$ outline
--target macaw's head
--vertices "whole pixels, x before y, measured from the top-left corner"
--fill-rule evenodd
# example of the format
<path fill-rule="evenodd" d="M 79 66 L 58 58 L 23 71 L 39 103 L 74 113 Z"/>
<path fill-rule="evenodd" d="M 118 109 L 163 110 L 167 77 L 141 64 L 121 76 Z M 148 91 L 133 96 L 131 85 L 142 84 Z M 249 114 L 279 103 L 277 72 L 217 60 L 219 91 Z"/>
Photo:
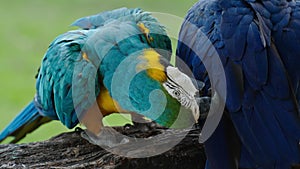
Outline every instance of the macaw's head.
<path fill-rule="evenodd" d="M 129 93 L 130 102 L 129 101 L 125 102 L 124 96 L 117 100 L 125 110 L 127 110 L 141 114 L 155 121 L 161 125 L 172 128 L 187 128 L 193 125 L 199 119 L 199 109 L 195 97 L 197 90 L 189 77 L 178 69 L 170 65 L 167 60 L 152 49 L 146 49 L 139 54 L 138 58 L 126 63 L 126 73 L 124 73 L 122 67 L 122 75 L 123 81 L 118 83 L 116 95 L 120 96 L 124 93 Z M 129 91 L 128 92 L 121 86 L 127 83 L 128 75 L 129 77 L 132 71 L 136 75 L 130 80 Z M 132 107 L 128 106 L 129 102 Z M 122 83 L 122 85 L 118 84 Z"/>
<path fill-rule="evenodd" d="M 171 127 L 176 128 L 189 127 L 198 121 L 200 113 L 199 111 L 199 107 L 196 101 L 195 96 L 198 91 L 195 87 L 190 78 L 185 74 L 176 68 L 171 66 L 167 66 L 165 70 L 167 77 L 166 81 L 162 83 L 162 85 L 169 96 L 167 96 L 169 104 L 168 103 L 166 109 L 170 108 L 173 111 L 176 112 L 173 116 L 169 122 L 173 122 L 172 123 Z M 166 113 L 170 113 L 172 116 L 172 114 L 171 110 L 170 112 L 167 111 Z M 176 115 L 176 120 L 174 119 L 175 117 Z M 179 108 L 176 107 L 179 105 Z"/>

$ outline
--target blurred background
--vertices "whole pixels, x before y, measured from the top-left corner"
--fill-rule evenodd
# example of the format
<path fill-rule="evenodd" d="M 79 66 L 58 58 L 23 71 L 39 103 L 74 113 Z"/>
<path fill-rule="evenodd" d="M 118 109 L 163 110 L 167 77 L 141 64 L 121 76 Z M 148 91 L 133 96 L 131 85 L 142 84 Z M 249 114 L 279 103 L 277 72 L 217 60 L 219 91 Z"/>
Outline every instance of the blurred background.
<path fill-rule="evenodd" d="M 47 0 L 42 1 L 38 0 L 12 0 L 8 1 L 2 1 L 0 7 L 0 20 L 1 24 L 0 33 L 0 88 L 0 131 L 18 114 L 18 112 L 32 100 L 35 92 L 35 76 L 41 60 L 51 41 L 58 35 L 74 28 L 69 26 L 72 22 L 81 17 L 96 14 L 102 11 L 116 9 L 114 8 L 125 7 L 132 8 L 139 7 L 147 11 L 167 13 L 173 15 L 183 18 L 188 10 L 197 0 L 190 0 L 186 1 L 178 0 L 164 0 L 160 1 L 148 0 L 88 0 L 84 1 L 80 0 L 65 1 L 59 0 Z M 39 129 L 28 135 L 19 143 L 38 141 L 44 140 L 52 137 L 60 133 L 69 130 L 57 121 L 53 121 L 39 128 Z M 115 126 L 125 121 L 116 117 L 111 117 L 107 122 Z M 171 30 L 178 30 L 181 23 L 177 22 L 166 27 Z M 175 48 L 176 39 L 173 39 L 173 44 Z M 163 23 L 169 19 L 163 21 L 159 20 Z"/>

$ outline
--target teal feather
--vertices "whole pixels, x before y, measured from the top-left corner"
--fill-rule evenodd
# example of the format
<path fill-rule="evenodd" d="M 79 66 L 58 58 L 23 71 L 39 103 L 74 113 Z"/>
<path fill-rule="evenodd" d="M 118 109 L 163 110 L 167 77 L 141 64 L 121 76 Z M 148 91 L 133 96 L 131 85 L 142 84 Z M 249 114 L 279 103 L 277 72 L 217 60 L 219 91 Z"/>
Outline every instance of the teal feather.
<path fill-rule="evenodd" d="M 141 61 L 139 57 L 143 55 L 144 50 L 151 48 L 147 42 L 141 43 L 141 36 L 140 31 L 137 27 L 136 23 L 128 22 L 119 22 L 121 23 L 109 24 L 107 28 L 100 29 L 96 32 L 97 36 L 93 36 L 88 41 L 86 46 L 93 44 L 94 48 L 99 48 L 98 56 L 101 60 L 100 69 L 100 73 L 103 78 L 103 84 L 109 91 L 111 95 L 121 106 L 125 110 L 133 112 L 137 112 L 150 118 L 165 126 L 170 126 L 174 121 L 170 120 L 173 118 L 165 119 L 156 119 L 160 116 L 155 113 L 165 113 L 174 114 L 174 120 L 177 116 L 175 112 L 179 112 L 179 103 L 173 98 L 169 97 L 168 101 L 173 99 L 173 105 L 177 105 L 171 110 L 166 109 L 170 112 L 161 112 L 156 110 L 160 108 L 164 109 L 164 105 L 152 103 L 157 106 L 151 111 L 146 111 L 150 108 L 149 95 L 154 90 L 163 90 L 162 84 L 150 78 L 144 71 L 136 75 L 136 70 Z M 161 95 L 158 95 L 159 98 L 153 99 L 162 103 Z M 113 35 L 119 33 L 115 39 L 112 39 Z M 118 85 L 114 88 L 111 88 L 114 84 Z M 131 85 L 125 83 L 131 81 Z M 104 49 L 103 53 L 103 44 L 105 42 Z M 113 80 L 117 81 L 113 84 L 112 84 Z M 166 96 L 166 91 L 162 94 Z M 130 89 L 124 89 L 130 86 Z M 169 104 L 167 108 L 171 108 Z M 168 125 L 169 121 L 173 121 Z M 132 78 L 135 74 L 136 76 Z M 119 67 L 124 66 L 126 67 Z"/>
<path fill-rule="evenodd" d="M 132 24 L 136 24 L 142 22 L 147 28 L 151 30 L 150 35 L 154 40 L 149 45 L 150 47 L 160 49 L 165 49 L 157 51 L 168 60 L 170 61 L 172 51 L 171 42 L 168 36 L 164 26 L 158 22 L 157 18 L 152 17 L 150 12 L 146 12 L 141 9 L 137 8 L 129 9 L 125 8 L 121 8 L 110 11 L 103 12 L 98 14 L 81 18 L 72 23 L 72 26 L 77 26 L 83 29 L 94 29 L 104 27 L 109 28 L 108 24 L 116 25 L 121 22 L 129 22 Z M 141 35 L 139 42 L 147 43 L 146 37 Z M 125 28 L 121 31 L 127 31 Z M 137 32 L 140 34 L 142 32 Z M 117 32 L 118 34 L 121 32 Z M 113 37 L 115 36 L 110 36 Z"/>
<path fill-rule="evenodd" d="M 91 91 L 86 91 L 80 90 L 80 93 L 73 93 L 72 87 L 77 87 L 82 89 L 86 89 L 85 86 L 86 82 L 89 80 L 87 76 L 82 76 L 82 79 L 78 80 L 73 78 L 73 75 L 79 71 L 83 74 L 89 74 L 86 72 L 92 72 L 93 69 L 95 69 L 89 62 L 82 60 L 81 49 L 86 40 L 88 36 L 88 31 L 73 31 L 62 35 L 57 38 L 50 46 L 43 60 L 42 64 L 38 78 L 37 92 L 38 100 L 42 108 L 42 111 L 47 115 L 48 110 L 54 108 L 59 120 L 63 122 L 68 128 L 73 128 L 78 122 L 77 115 L 74 110 L 74 102 L 73 98 L 80 99 L 87 94 L 91 93 Z M 99 89 L 95 91 L 98 95 Z M 86 105 L 82 107 L 90 106 L 91 105 Z M 84 103 L 87 104 L 92 101 Z M 76 83 L 73 82 L 76 80 Z"/>
<path fill-rule="evenodd" d="M 142 10 L 138 8 L 130 9 L 124 7 L 122 8 L 117 9 L 110 11 L 102 12 L 98 14 L 85 17 L 81 18 L 77 20 L 73 23 L 70 25 L 79 27 L 83 29 L 95 29 L 103 26 L 108 23 L 113 21 L 114 20 L 118 20 L 122 19 L 123 20 L 127 20 L 127 17 L 134 16 L 136 19 L 136 21 L 147 20 L 155 22 L 157 22 L 157 20 L 151 16 L 149 12 L 145 12 Z M 146 19 L 142 19 L 143 16 Z"/>

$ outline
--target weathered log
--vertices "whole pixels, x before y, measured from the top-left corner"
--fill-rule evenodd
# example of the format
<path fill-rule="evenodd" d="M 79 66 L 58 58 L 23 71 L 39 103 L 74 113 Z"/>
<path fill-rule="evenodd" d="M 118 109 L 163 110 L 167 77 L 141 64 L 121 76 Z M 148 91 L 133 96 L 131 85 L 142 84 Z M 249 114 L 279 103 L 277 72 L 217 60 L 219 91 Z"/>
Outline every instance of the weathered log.
<path fill-rule="evenodd" d="M 140 168 L 144 169 L 153 168 L 173 168 L 203 169 L 205 164 L 205 157 L 203 145 L 198 142 L 199 130 L 195 129 L 188 132 L 188 133 L 180 143 L 166 152 L 151 157 L 139 158 L 133 158 L 117 155 L 119 151 L 128 152 L 128 154 L 139 156 L 139 152 L 143 155 L 148 152 L 152 152 L 158 150 L 161 145 L 172 145 L 177 138 L 182 137 L 186 134 L 186 130 L 168 130 L 161 128 L 152 128 L 148 130 L 142 131 L 135 128 L 117 127 L 115 129 L 123 134 L 132 138 L 146 138 L 154 143 L 152 144 L 148 144 L 138 149 L 134 148 L 135 143 L 131 141 L 122 145 L 112 148 L 108 151 L 98 146 L 91 144 L 81 137 L 80 133 L 84 131 L 79 130 L 67 133 L 63 133 L 46 141 L 22 144 L 12 144 L 0 145 L 0 168 L 103 168 L 108 169 L 117 168 L 115 169 L 124 168 Z M 155 137 L 158 133 L 159 137 Z"/>

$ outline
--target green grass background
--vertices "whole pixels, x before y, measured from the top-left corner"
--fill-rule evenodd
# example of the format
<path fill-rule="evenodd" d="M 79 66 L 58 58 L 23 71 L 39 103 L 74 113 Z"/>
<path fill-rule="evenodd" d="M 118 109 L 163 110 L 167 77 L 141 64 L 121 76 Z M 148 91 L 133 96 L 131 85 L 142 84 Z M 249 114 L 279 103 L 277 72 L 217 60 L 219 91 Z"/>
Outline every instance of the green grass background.
<path fill-rule="evenodd" d="M 58 35 L 71 29 L 70 24 L 77 19 L 81 17 L 98 13 L 105 10 L 110 10 L 121 7 L 139 7 L 145 10 L 172 14 L 183 18 L 187 11 L 197 0 L 190 0 L 186 1 L 180 0 L 163 0 L 159 1 L 151 0 L 76 0 L 69 1 L 65 0 L 11 0 L 9 1 L 2 1 L 0 5 L 0 20 L 1 24 L 0 33 L 0 108 L 0 130 L 2 130 L 16 115 L 33 97 L 35 92 L 35 81 L 34 77 L 40 64 L 42 58 L 50 42 Z M 27 136 L 20 143 L 44 140 L 68 130 L 58 121 L 46 124 Z M 166 22 L 171 23 L 167 28 L 171 30 L 179 28 L 179 24 L 167 19 L 161 22 Z M 123 119 L 117 119 L 113 116 L 111 123 L 115 125 Z M 174 34 L 178 33 L 175 30 Z"/>

